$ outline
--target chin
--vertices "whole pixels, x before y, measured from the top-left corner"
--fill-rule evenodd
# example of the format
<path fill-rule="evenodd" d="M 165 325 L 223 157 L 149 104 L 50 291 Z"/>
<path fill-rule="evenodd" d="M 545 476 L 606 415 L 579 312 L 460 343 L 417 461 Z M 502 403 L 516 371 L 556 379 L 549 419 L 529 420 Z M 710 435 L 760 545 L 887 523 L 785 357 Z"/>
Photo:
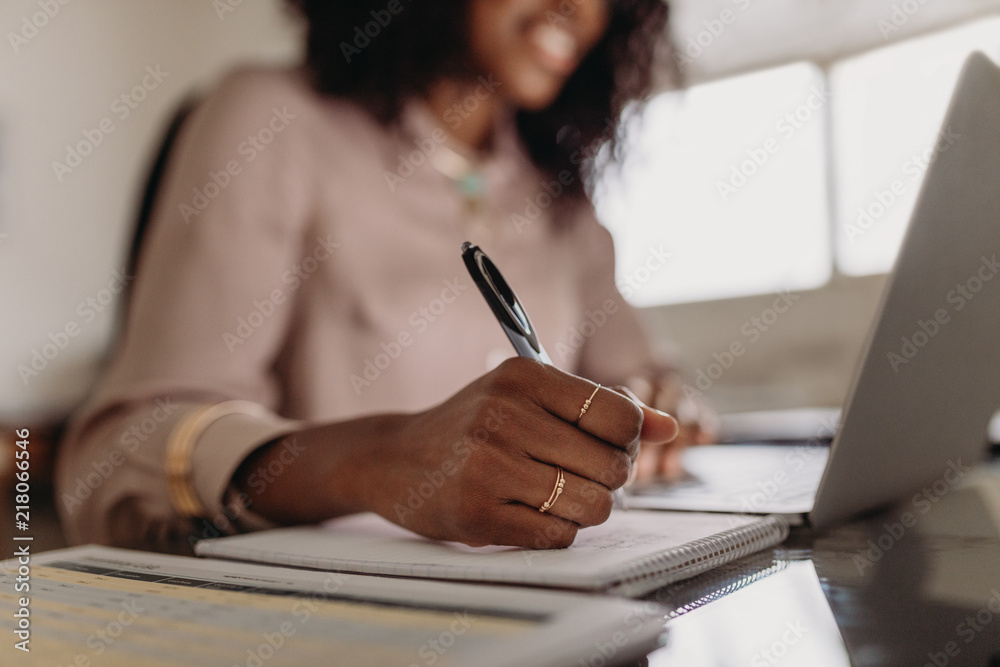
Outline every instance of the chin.
<path fill-rule="evenodd" d="M 518 80 L 509 82 L 506 94 L 511 103 L 518 108 L 528 111 L 540 111 L 551 105 L 559 95 L 565 83 L 565 79 L 561 77 L 554 77 L 543 75 L 537 75 L 528 77 L 523 77 Z"/>

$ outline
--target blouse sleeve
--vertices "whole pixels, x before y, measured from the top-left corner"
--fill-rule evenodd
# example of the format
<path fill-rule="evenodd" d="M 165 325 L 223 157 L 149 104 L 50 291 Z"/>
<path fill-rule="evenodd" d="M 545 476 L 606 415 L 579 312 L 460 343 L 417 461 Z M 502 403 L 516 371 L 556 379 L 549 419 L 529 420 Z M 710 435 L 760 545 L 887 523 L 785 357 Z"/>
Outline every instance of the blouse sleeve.
<path fill-rule="evenodd" d="M 308 145 L 296 126 L 301 95 L 289 81 L 273 73 L 241 72 L 229 76 L 187 121 L 173 151 L 139 260 L 124 337 L 106 377 L 74 419 L 60 448 L 56 474 L 57 503 L 71 543 L 92 542 L 171 551 L 189 551 L 195 539 L 234 531 L 253 515 L 239 516 L 246 501 L 223 503 L 231 478 L 239 464 L 257 447 L 296 429 L 299 425 L 278 415 L 283 387 L 275 366 L 293 315 L 291 296 L 282 290 L 282 278 L 299 256 L 310 219 Z M 196 519 L 180 517 L 169 500 L 164 467 L 167 441 L 180 422 L 206 405 L 239 398 L 264 406 L 258 415 L 230 414 L 211 423 L 197 438 L 192 455 L 192 486 L 208 516 Z"/>

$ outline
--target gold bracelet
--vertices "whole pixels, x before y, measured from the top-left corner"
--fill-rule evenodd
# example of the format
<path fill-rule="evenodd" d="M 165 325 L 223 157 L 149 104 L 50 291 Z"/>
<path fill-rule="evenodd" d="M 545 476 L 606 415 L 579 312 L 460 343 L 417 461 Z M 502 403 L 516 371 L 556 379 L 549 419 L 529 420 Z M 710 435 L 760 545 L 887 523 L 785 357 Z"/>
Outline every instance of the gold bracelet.
<path fill-rule="evenodd" d="M 166 445 L 165 467 L 168 495 L 173 508 L 183 517 L 198 517 L 207 516 L 208 512 L 198 497 L 191 480 L 192 464 L 192 457 L 197 441 L 208 427 L 220 418 L 233 414 L 243 414 L 252 416 L 265 417 L 269 414 L 264 407 L 250 401 L 232 400 L 200 408 L 183 419 L 173 430 Z"/>

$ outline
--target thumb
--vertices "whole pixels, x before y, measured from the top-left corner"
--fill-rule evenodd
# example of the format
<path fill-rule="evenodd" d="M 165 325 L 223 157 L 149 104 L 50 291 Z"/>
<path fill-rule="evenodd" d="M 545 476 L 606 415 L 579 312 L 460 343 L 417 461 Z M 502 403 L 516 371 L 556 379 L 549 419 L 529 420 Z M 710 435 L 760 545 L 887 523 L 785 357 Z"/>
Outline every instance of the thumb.
<path fill-rule="evenodd" d="M 678 422 L 673 416 L 645 405 L 627 386 L 614 386 L 613 390 L 627 397 L 635 403 L 642 409 L 644 418 L 640 436 L 640 443 L 659 444 L 665 444 L 675 440 L 680 430 Z"/>
<path fill-rule="evenodd" d="M 639 434 L 639 442 L 654 445 L 664 445 L 676 438 L 681 429 L 676 420 L 665 412 L 650 407 L 641 401 L 628 387 L 623 386 L 611 387 L 611 389 L 626 397 L 642 409 L 642 430 Z"/>
<path fill-rule="evenodd" d="M 673 416 L 640 403 L 644 416 L 640 439 L 642 443 L 659 444 L 665 444 L 674 440 L 679 432 L 679 426 L 677 421 Z"/>

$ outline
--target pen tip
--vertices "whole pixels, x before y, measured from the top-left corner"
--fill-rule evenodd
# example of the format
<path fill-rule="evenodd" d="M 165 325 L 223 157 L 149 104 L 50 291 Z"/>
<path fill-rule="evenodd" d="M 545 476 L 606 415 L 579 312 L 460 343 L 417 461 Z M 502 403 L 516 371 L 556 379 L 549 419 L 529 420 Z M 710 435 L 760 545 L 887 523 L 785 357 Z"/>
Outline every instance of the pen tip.
<path fill-rule="evenodd" d="M 473 243 L 467 241 L 462 244 L 462 251 L 463 253 L 468 251 L 469 249 L 473 247 Z"/>

